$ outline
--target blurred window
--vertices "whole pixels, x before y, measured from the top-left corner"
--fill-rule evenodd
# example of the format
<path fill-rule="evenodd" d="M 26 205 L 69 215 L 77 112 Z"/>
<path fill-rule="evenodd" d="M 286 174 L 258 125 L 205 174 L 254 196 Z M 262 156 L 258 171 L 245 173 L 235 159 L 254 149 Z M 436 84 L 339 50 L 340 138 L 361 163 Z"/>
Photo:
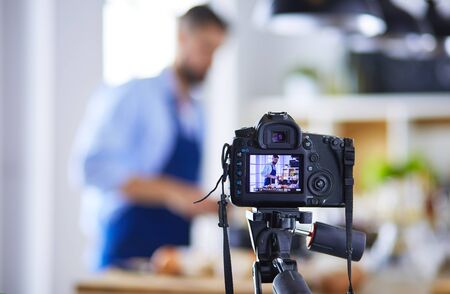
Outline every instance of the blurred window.
<path fill-rule="evenodd" d="M 176 48 L 176 18 L 192 6 L 203 3 L 205 1 L 193 0 L 166 0 L 162 1 L 144 0 L 105 0 L 103 11 L 103 76 L 106 83 L 117 84 L 125 82 L 131 78 L 153 76 L 157 74 L 173 60 Z"/>

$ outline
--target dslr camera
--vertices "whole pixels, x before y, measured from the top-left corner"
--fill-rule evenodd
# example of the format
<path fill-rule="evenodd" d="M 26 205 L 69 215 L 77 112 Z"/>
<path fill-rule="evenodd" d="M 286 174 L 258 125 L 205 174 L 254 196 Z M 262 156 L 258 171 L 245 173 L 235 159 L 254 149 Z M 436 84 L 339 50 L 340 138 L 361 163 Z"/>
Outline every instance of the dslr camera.
<path fill-rule="evenodd" d="M 348 185 L 353 184 L 353 176 L 346 179 L 345 174 L 352 175 L 354 159 L 354 149 L 352 139 L 303 132 L 293 118 L 285 112 L 269 112 L 262 117 L 256 127 L 249 127 L 236 130 L 231 150 L 230 172 L 229 173 L 232 204 L 245 207 L 271 207 L 275 208 L 302 207 L 345 207 L 344 190 Z"/>
<path fill-rule="evenodd" d="M 293 235 L 306 236 L 308 249 L 319 252 L 347 259 L 349 284 L 348 293 L 353 293 L 351 281 L 351 262 L 361 260 L 365 247 L 366 237 L 364 233 L 352 229 L 354 148 L 352 139 L 333 136 L 302 132 L 297 123 L 285 112 L 269 112 L 262 117 L 256 127 L 249 127 L 236 130 L 232 145 L 225 144 L 222 153 L 223 174 L 212 191 L 204 199 L 210 195 L 222 180 L 222 192 L 219 204 L 219 226 L 223 228 L 224 240 L 224 268 L 226 293 L 232 293 L 232 277 L 227 228 L 228 227 L 226 208 L 228 198 L 224 191 L 224 183 L 228 177 L 230 181 L 230 197 L 233 204 L 237 206 L 254 208 L 246 211 L 252 245 L 257 258 L 253 265 L 253 279 L 256 294 L 262 294 L 262 283 L 272 283 L 273 293 L 282 294 L 311 294 L 310 289 L 298 271 L 296 260 L 290 257 Z M 345 229 L 318 222 L 312 223 L 312 212 L 300 210 L 299 207 L 345 207 Z"/>

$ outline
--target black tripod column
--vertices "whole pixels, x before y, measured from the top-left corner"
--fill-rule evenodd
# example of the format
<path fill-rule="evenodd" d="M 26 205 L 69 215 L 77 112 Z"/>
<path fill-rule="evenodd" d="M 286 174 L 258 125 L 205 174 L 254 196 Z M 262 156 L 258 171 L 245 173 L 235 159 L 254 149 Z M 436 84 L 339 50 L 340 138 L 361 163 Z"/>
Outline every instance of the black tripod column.
<path fill-rule="evenodd" d="M 297 271 L 297 266 L 296 261 L 290 258 L 292 239 L 297 221 L 304 223 L 311 223 L 311 214 L 308 212 L 301 212 L 297 209 L 274 209 L 264 208 L 246 212 L 247 216 L 253 248 L 255 252 L 257 259 L 253 266 L 253 274 L 255 294 L 262 294 L 261 283 L 273 283 L 273 289 L 274 293 L 287 294 L 293 293 L 310 294 L 311 292 L 303 278 Z"/>
<path fill-rule="evenodd" d="M 261 279 L 260 266 L 258 261 L 255 261 L 253 265 L 252 273 L 253 277 L 254 287 L 254 293 L 257 294 L 262 294 L 262 284 Z"/>
<path fill-rule="evenodd" d="M 273 261 L 274 266 L 278 269 L 279 273 L 274 279 L 272 285 L 274 294 L 310 294 L 312 293 L 304 279 L 299 272 L 295 270 L 285 269 L 284 261 L 280 258 L 278 258 Z"/>

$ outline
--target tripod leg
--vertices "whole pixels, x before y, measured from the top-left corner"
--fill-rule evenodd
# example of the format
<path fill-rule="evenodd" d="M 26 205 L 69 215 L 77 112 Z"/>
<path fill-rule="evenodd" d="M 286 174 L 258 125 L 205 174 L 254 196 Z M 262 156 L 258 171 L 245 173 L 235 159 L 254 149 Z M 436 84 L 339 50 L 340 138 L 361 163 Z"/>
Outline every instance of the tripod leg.
<path fill-rule="evenodd" d="M 252 272 L 253 276 L 254 288 L 255 294 L 262 294 L 261 281 L 260 266 L 258 261 L 255 261 L 253 265 L 253 270 Z"/>

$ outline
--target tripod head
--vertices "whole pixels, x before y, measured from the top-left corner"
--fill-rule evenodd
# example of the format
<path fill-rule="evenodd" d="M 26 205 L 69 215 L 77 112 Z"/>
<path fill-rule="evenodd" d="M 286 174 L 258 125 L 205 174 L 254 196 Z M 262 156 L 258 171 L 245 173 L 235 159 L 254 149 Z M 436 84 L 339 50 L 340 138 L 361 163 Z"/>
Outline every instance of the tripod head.
<path fill-rule="evenodd" d="M 252 211 L 247 211 L 247 216 L 252 244 L 257 260 L 254 265 L 254 273 L 255 289 L 262 283 L 271 283 L 279 273 L 278 268 L 274 266 L 274 260 L 281 259 L 283 263 L 284 270 L 290 270 L 297 271 L 297 266 L 295 260 L 290 259 L 293 231 L 296 227 L 296 222 L 305 223 L 311 223 L 312 219 L 312 214 L 308 212 L 301 212 L 296 209 L 255 209 Z"/>
<path fill-rule="evenodd" d="M 346 233 L 345 229 L 328 225 L 323 223 L 315 223 L 310 230 L 304 229 L 300 225 L 312 225 L 312 213 L 300 211 L 296 208 L 253 208 L 252 212 L 248 210 L 246 215 L 248 222 L 252 244 L 257 258 L 253 266 L 253 274 L 255 294 L 261 294 L 261 283 L 273 283 L 274 293 L 311 293 L 302 276 L 298 273 L 296 261 L 290 258 L 292 243 L 292 238 L 295 233 L 311 237 L 308 246 L 310 250 L 345 258 L 347 257 L 346 242 Z M 357 261 L 361 259 L 365 246 L 365 234 L 353 229 L 352 249 L 352 260 Z"/>

